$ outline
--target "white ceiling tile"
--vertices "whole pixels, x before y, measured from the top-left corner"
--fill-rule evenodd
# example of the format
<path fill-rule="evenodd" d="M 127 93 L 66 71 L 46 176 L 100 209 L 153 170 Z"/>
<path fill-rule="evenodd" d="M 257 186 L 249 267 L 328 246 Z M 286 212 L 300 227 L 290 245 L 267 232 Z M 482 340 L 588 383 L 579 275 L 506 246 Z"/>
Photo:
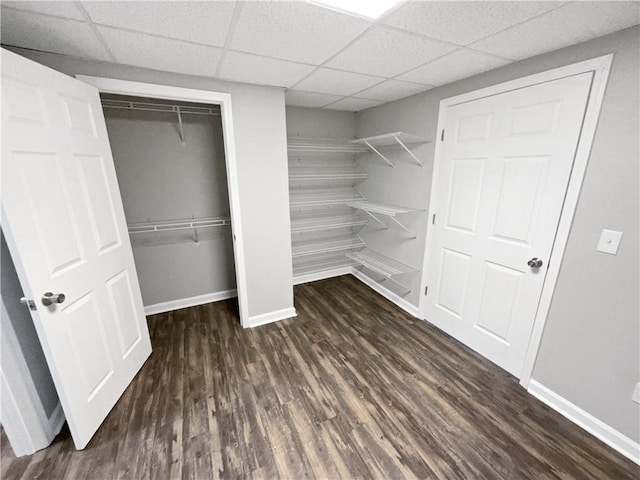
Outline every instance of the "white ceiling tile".
<path fill-rule="evenodd" d="M 380 84 L 358 93 L 358 97 L 369 99 L 384 101 L 386 102 L 395 100 L 428 90 L 432 87 L 423 84 L 419 84 L 395 80 L 389 80 Z"/>
<path fill-rule="evenodd" d="M 2 7 L 8 7 L 45 14 L 57 16 L 70 19 L 86 20 L 74 2 L 68 1 L 2 1 Z"/>
<path fill-rule="evenodd" d="M 315 67 L 287 61 L 264 57 L 243 53 L 229 51 L 224 59 L 219 77 L 234 81 L 264 85 L 288 87 L 294 84 L 306 75 L 310 73 Z"/>
<path fill-rule="evenodd" d="M 348 97 L 331 104 L 324 108 L 336 110 L 354 111 L 354 112 L 362 110 L 379 105 L 384 102 L 374 100 L 357 98 L 353 97 Z"/>
<path fill-rule="evenodd" d="M 511 61 L 480 52 L 467 49 L 461 49 L 437 59 L 412 71 L 400 76 L 399 79 L 432 85 L 440 85 L 453 82 L 468 77 L 493 69 L 511 62 Z"/>
<path fill-rule="evenodd" d="M 473 44 L 472 48 L 515 59 L 523 59 L 584 41 L 635 25 L 640 23 L 640 8 L 638 2 L 575 2 L 485 39 Z"/>
<path fill-rule="evenodd" d="M 320 68 L 294 87 L 297 89 L 313 92 L 347 96 L 372 86 L 383 81 L 381 78 L 324 68 Z"/>
<path fill-rule="evenodd" d="M 107 27 L 97 27 L 119 63 L 165 71 L 204 76 L 214 76 L 222 52 L 219 48 L 195 44 L 114 29 Z"/>
<path fill-rule="evenodd" d="M 312 108 L 317 107 L 321 107 L 338 100 L 342 98 L 342 96 L 294 90 L 288 90 L 285 94 L 285 104 L 291 106 L 308 107 Z"/>
<path fill-rule="evenodd" d="M 0 34 L 2 44 L 80 57 L 103 60 L 111 60 L 108 54 L 89 24 L 77 21 L 41 15 L 30 12 L 10 9 L 2 9 Z"/>
<path fill-rule="evenodd" d="M 358 18 L 333 11 L 303 2 L 247 2 L 243 7 L 234 32 L 231 47 L 237 50 L 318 65 L 342 48 L 364 31 L 370 24 Z"/>
<path fill-rule="evenodd" d="M 385 77 L 393 77 L 422 64 L 430 60 L 448 53 L 456 48 L 451 45 L 431 40 L 411 34 L 401 32 L 378 26 L 373 28 L 329 62 L 326 66 Z"/>
<path fill-rule="evenodd" d="M 512 26 L 559 6 L 564 2 L 553 1 L 449 1 L 412 1 L 403 5 L 386 19 L 384 23 L 403 29 L 422 34 L 427 36 L 461 45 L 465 45 Z"/>
<path fill-rule="evenodd" d="M 94 23 L 102 24 L 146 33 L 216 46 L 223 46 L 226 39 L 235 5 L 234 1 L 194 2 L 182 1 L 178 2 L 172 1 L 129 1 L 127 2 L 83 2 L 82 4 Z"/>

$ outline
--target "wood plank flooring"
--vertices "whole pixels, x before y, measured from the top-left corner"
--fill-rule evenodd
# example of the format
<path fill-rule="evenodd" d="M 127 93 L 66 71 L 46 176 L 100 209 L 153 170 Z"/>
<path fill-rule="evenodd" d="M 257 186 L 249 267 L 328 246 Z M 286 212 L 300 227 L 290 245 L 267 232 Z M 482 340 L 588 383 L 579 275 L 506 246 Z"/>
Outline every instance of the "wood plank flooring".
<path fill-rule="evenodd" d="M 257 478 L 262 479 L 405 479 L 526 479 L 577 478 L 609 479 L 640 478 L 639 468 L 526 393 L 515 379 L 424 322 L 412 318 L 349 275 L 295 287 L 297 318 L 248 330 L 239 327 L 233 302 L 221 302 L 148 317 L 154 352 L 86 449 L 75 452 L 69 433 L 63 430 L 52 446 L 29 457 L 15 458 L 3 437 L 1 474 L 4 480 L 24 478 L 73 479 Z"/>

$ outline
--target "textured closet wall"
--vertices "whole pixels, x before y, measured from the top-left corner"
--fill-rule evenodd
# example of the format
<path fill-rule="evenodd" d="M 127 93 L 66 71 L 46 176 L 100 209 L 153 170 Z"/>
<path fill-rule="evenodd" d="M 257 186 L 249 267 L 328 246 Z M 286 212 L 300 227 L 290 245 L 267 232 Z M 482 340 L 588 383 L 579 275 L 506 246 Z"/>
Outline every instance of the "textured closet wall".
<path fill-rule="evenodd" d="M 20 303 L 20 298 L 24 295 L 11 257 L 3 233 L 1 237 L 0 248 L 0 264 L 1 276 L 0 281 L 1 299 L 6 309 L 8 318 L 2 318 L 2 322 L 8 322 L 13 329 L 19 342 L 19 346 L 30 373 L 45 414 L 50 417 L 59 402 L 58 395 L 28 308 Z"/>
<path fill-rule="evenodd" d="M 276 312 L 286 311 L 293 307 L 293 299 L 287 162 L 284 93 L 282 89 L 247 85 L 215 80 L 208 78 L 163 72 L 128 66 L 81 60 L 65 56 L 14 48 L 9 48 L 14 52 L 69 75 L 91 75 L 228 93 L 232 98 L 240 199 L 241 226 L 244 236 L 244 253 L 246 264 L 247 290 L 245 294 L 249 304 L 249 324 L 255 317 Z"/>
<path fill-rule="evenodd" d="M 356 131 L 355 114 L 351 112 L 332 111 L 308 108 L 292 107 L 286 107 L 286 128 L 288 137 L 318 138 L 333 139 L 353 139 Z"/>
<path fill-rule="evenodd" d="M 169 113 L 105 108 L 104 112 L 111 147 L 128 224 L 151 221 L 159 222 L 194 217 L 230 217 L 221 116 L 182 114 L 185 142 L 183 147 L 178 132 L 177 114 Z M 230 226 L 198 229 L 198 244 L 193 230 L 134 234 L 130 236 L 143 298 L 144 306 L 236 289 L 232 238 Z"/>
<path fill-rule="evenodd" d="M 356 114 L 358 135 L 362 136 L 403 129 L 435 139 L 439 103 L 442 99 L 528 75 L 610 53 L 615 53 L 610 77 L 578 206 L 534 371 L 534 379 L 635 441 L 640 441 L 640 407 L 631 401 L 632 388 L 640 381 L 639 242 L 639 171 L 638 130 L 640 28 L 634 27 L 604 37 L 519 62 L 464 80 Z M 410 166 L 399 166 L 396 172 L 380 168 L 377 177 L 370 168 L 370 191 L 391 196 L 420 195 L 423 208 L 428 208 L 434 147 L 432 142 L 420 151 L 427 167 L 412 176 Z M 602 228 L 624 231 L 624 235 L 618 256 L 613 256 L 597 252 L 596 247 Z M 419 241 L 424 242 L 424 228 Z"/>

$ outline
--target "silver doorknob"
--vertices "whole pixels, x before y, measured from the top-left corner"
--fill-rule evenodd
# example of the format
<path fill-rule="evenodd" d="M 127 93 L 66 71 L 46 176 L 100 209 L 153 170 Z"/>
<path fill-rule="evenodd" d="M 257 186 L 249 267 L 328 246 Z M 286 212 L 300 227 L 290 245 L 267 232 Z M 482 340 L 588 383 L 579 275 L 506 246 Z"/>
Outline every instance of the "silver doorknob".
<path fill-rule="evenodd" d="M 543 265 L 543 261 L 542 260 L 537 258 L 536 256 L 528 261 L 528 266 L 532 268 L 539 268 Z"/>
<path fill-rule="evenodd" d="M 62 303 L 65 301 L 66 297 L 63 293 L 58 294 L 54 294 L 51 292 L 46 292 L 42 297 L 42 303 L 43 305 L 48 306 L 52 305 L 55 303 Z"/>

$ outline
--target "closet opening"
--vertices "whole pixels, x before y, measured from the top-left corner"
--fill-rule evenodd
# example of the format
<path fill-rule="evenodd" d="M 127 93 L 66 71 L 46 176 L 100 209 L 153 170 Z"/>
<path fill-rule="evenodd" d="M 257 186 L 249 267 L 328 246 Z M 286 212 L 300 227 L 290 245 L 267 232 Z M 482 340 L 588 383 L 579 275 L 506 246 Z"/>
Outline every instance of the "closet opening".
<path fill-rule="evenodd" d="M 100 93 L 101 101 L 124 209 L 145 311 L 149 315 L 231 298 L 238 296 L 227 165 L 228 160 L 225 145 L 224 119 L 221 105 L 107 93 Z"/>

